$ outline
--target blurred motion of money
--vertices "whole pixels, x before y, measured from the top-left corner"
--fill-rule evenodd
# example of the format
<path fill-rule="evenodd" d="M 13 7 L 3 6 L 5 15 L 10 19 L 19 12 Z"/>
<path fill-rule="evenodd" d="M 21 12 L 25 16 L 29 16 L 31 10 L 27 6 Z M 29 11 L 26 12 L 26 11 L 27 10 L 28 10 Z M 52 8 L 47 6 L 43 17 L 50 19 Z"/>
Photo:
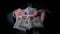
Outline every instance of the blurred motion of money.
<path fill-rule="evenodd" d="M 30 30 L 30 28 L 37 27 L 41 27 L 42 26 L 43 28 L 43 23 L 42 25 L 41 21 L 39 17 L 37 17 L 31 20 L 31 18 L 29 18 L 27 19 L 21 16 L 20 15 L 20 19 L 18 19 L 15 23 L 13 27 L 14 28 L 25 31 L 28 30 L 26 29 Z M 27 18 L 30 14 L 30 17 L 34 12 L 35 10 L 36 12 L 36 9 L 29 7 L 28 7 L 24 10 L 27 14 Z"/>

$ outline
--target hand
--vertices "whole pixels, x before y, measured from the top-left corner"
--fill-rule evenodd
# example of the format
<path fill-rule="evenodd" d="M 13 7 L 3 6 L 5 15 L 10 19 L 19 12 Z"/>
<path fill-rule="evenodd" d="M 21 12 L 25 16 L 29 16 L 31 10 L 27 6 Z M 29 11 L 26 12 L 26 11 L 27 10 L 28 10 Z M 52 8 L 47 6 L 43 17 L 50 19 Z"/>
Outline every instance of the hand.
<path fill-rule="evenodd" d="M 16 21 L 17 20 L 20 18 L 18 17 L 25 14 L 25 12 L 23 12 L 23 10 L 19 8 L 17 10 L 13 10 L 15 11 L 13 12 L 16 17 Z"/>

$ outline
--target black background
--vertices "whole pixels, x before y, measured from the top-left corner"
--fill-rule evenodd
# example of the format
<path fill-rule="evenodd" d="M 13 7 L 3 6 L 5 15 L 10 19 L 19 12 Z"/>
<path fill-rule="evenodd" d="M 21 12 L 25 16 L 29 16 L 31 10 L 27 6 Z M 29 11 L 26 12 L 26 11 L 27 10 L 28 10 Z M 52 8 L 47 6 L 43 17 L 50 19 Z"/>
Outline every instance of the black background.
<path fill-rule="evenodd" d="M 35 7 L 39 8 L 40 5 L 41 8 L 45 8 L 49 10 L 50 12 L 50 14 L 46 14 L 45 20 L 44 23 L 45 27 L 44 31 L 46 31 L 43 33 L 49 34 L 54 33 L 52 34 L 57 33 L 58 29 L 58 25 L 56 25 L 60 22 L 56 21 L 60 18 L 57 18 L 59 13 L 58 9 L 59 11 L 58 7 L 59 9 L 59 6 L 58 1 L 52 0 L 47 0 L 49 1 L 45 0 L 46 1 L 40 0 L 35 0 L 37 1 L 33 0 L 32 3 L 33 1 L 33 7 Z M 1 30 L 0 28 L 1 34 L 5 33 L 6 34 L 12 34 L 13 33 L 14 34 L 15 32 L 16 31 L 12 28 L 11 24 L 8 23 L 6 19 L 6 17 L 7 13 L 12 11 L 18 8 L 22 8 L 22 9 L 26 8 L 27 4 L 26 6 L 26 3 L 30 2 L 26 0 L 3 0 L 1 1 L 0 2 L 0 26 Z"/>

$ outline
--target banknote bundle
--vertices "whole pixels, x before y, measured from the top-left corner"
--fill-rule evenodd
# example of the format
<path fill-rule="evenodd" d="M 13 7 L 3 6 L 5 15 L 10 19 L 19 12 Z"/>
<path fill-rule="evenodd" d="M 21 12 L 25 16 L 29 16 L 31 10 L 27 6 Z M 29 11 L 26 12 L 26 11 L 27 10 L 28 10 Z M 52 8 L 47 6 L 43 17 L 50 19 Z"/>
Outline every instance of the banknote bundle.
<path fill-rule="evenodd" d="M 39 17 L 34 18 L 32 19 L 30 18 L 26 19 L 22 16 L 18 16 L 20 17 L 15 23 L 13 27 L 14 28 L 24 31 L 28 30 L 26 29 L 30 30 L 30 28 L 37 27 L 43 27 L 43 25 Z M 27 16 L 31 16 L 34 12 L 35 11 L 37 10 L 34 8 L 28 7 L 24 10 L 27 14 Z"/>
<path fill-rule="evenodd" d="M 20 17 L 19 21 L 18 19 L 14 25 L 14 28 L 19 29 L 25 31 L 27 30 L 25 29 L 29 29 L 32 28 L 32 25 L 29 17 L 29 19 L 26 19 L 22 17 L 21 19 Z"/>
<path fill-rule="evenodd" d="M 39 27 L 43 28 L 44 27 L 43 24 L 40 19 L 39 17 L 40 16 L 36 17 L 30 21 L 32 21 L 32 27 L 35 28 Z"/>

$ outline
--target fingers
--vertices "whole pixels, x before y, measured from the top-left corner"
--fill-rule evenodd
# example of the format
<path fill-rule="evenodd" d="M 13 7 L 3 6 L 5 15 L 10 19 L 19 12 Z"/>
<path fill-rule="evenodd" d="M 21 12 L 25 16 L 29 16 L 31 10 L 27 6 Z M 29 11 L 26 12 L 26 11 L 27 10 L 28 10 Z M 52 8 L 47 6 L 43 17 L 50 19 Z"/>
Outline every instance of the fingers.
<path fill-rule="evenodd" d="M 19 8 L 13 12 L 15 14 L 17 21 L 19 17 L 19 16 L 25 14 L 22 9 Z"/>
<path fill-rule="evenodd" d="M 38 11 L 34 12 L 32 16 L 33 18 L 37 16 L 37 12 Z"/>
<path fill-rule="evenodd" d="M 19 19 L 19 16 L 24 16 L 22 17 L 28 18 L 32 17 L 33 19 L 36 15 L 37 17 L 37 11 L 34 12 L 33 15 L 26 15 L 24 11 L 25 10 L 23 10 L 19 8 L 17 10 L 13 10 L 15 11 L 13 12 L 17 20 Z"/>

